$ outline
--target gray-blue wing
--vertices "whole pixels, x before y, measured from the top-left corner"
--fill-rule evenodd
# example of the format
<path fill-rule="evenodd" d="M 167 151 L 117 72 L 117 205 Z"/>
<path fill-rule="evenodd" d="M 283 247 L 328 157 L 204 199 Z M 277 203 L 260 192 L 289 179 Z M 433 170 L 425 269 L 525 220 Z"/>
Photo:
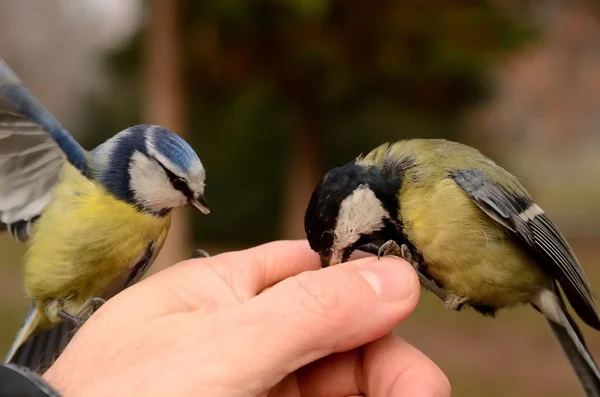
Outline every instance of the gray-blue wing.
<path fill-rule="evenodd" d="M 47 132 L 34 123 L 13 113 L 6 112 L 2 113 L 0 108 L 0 219 L 18 241 L 25 241 L 30 235 L 31 225 L 43 211 L 52 198 L 52 190 L 58 181 L 61 168 L 65 159 L 64 154 Z"/>
<path fill-rule="evenodd" d="M 60 124 L 35 98 L 22 84 L 19 78 L 1 58 L 0 61 L 0 219 L 19 241 L 26 240 L 30 233 L 31 225 L 40 215 L 51 200 L 52 191 L 58 180 L 60 171 L 64 161 L 69 161 L 85 175 L 90 177 L 90 169 L 87 162 L 86 152 Z"/>
<path fill-rule="evenodd" d="M 535 204 L 531 198 L 516 194 L 486 177 L 481 170 L 471 169 L 455 171 L 450 176 L 485 213 L 515 235 L 524 245 L 528 252 L 536 258 L 541 266 L 556 278 L 572 306 L 579 315 L 587 324 L 596 329 L 600 329 L 600 319 L 596 311 L 594 297 L 588 280 L 567 241 L 547 215 Z"/>

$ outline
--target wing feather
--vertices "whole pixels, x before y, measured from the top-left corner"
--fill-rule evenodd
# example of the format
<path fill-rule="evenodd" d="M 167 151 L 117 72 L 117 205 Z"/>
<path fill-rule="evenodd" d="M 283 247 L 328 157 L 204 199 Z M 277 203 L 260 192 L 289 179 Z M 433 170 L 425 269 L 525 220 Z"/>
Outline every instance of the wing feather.
<path fill-rule="evenodd" d="M 450 176 L 485 213 L 512 232 L 525 243 L 533 256 L 537 257 L 550 274 L 557 279 L 574 309 L 585 322 L 596 329 L 600 329 L 600 320 L 596 311 L 594 297 L 588 280 L 577 260 L 574 253 L 564 237 L 550 219 L 540 207 L 536 205 L 530 197 L 512 192 L 488 178 L 482 170 L 456 170 Z"/>
<path fill-rule="evenodd" d="M 0 61 L 0 221 L 5 224 L 17 240 L 22 241 L 29 237 L 32 223 L 38 218 L 52 199 L 52 191 L 58 180 L 64 161 L 69 161 L 86 176 L 91 178 L 91 170 L 88 164 L 86 152 L 77 142 L 22 84 L 18 76 L 1 58 Z"/>
<path fill-rule="evenodd" d="M 36 124 L 19 115 L 8 112 L 0 113 L 0 221 L 7 225 L 14 237 L 21 242 L 29 237 L 32 222 L 41 214 L 52 198 L 52 189 L 59 180 L 60 171 L 64 163 L 64 154 L 46 131 Z"/>

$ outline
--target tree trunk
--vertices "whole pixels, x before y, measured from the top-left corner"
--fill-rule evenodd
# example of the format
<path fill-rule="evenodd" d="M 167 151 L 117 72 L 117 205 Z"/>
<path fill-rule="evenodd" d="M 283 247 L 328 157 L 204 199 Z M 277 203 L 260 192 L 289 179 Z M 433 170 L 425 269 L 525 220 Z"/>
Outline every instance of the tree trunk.
<path fill-rule="evenodd" d="M 308 202 L 315 187 L 321 177 L 321 165 L 322 135 L 314 120 L 314 114 L 310 111 L 310 107 L 299 106 L 297 109 L 296 126 L 291 139 L 286 169 L 286 175 L 284 181 L 282 238 L 287 239 L 306 239 L 304 228 L 304 215 Z"/>
<path fill-rule="evenodd" d="M 180 46 L 180 15 L 181 3 L 176 0 L 148 0 L 150 18 L 145 45 L 145 102 L 143 112 L 144 123 L 156 124 L 168 129 L 185 138 L 185 129 L 184 90 L 182 82 L 182 52 Z M 171 227 L 165 244 L 155 263 L 151 272 L 159 270 L 189 257 L 191 251 L 189 239 L 189 225 L 185 216 L 185 209 L 178 209 L 173 212 Z"/>

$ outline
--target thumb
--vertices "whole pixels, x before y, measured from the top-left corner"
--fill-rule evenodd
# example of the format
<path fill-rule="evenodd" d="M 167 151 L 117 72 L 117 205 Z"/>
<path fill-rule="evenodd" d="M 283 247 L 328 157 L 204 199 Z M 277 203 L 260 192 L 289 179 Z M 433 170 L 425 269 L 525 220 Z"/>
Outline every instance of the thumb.
<path fill-rule="evenodd" d="M 281 378 L 271 380 L 276 384 L 282 377 L 309 363 L 333 353 L 347 351 L 380 338 L 389 332 L 413 311 L 419 298 L 420 286 L 416 272 L 406 261 L 393 257 L 384 257 L 379 260 L 375 257 L 367 257 L 316 271 L 308 271 L 282 281 L 239 307 L 242 322 L 256 326 L 238 328 L 249 334 L 240 337 L 253 341 L 250 348 L 262 357 L 259 368 L 253 368 L 261 374 L 280 374 Z"/>

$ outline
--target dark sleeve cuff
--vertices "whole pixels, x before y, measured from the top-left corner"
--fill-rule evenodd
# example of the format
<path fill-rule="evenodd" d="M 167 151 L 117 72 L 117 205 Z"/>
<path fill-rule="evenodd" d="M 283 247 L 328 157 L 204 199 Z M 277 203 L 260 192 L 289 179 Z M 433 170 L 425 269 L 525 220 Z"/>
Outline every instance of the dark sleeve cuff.
<path fill-rule="evenodd" d="M 61 397 L 59 393 L 54 389 L 37 374 L 27 368 L 17 366 L 10 364 L 0 364 L 0 397 Z"/>

